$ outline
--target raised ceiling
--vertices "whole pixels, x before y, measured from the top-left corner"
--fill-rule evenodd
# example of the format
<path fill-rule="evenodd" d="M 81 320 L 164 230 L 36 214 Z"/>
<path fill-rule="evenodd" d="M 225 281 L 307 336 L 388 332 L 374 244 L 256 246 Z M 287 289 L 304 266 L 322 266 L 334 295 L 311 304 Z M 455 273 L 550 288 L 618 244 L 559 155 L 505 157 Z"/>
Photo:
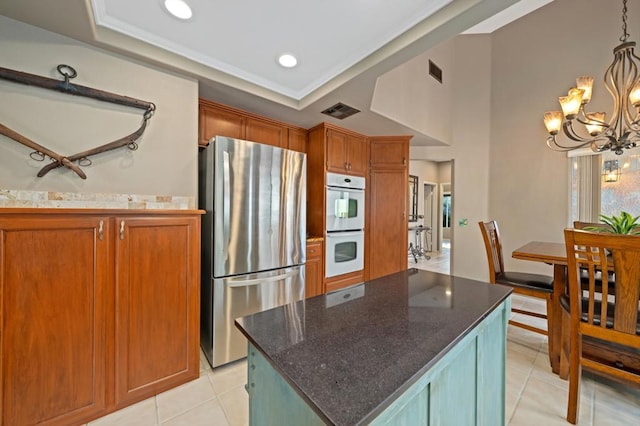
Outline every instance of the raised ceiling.
<path fill-rule="evenodd" d="M 427 137 L 368 110 L 377 77 L 453 36 L 473 27 L 471 32 L 490 32 L 551 0 L 404 0 L 396 2 L 385 0 L 325 0 L 318 2 L 299 0 L 243 0 L 229 1 L 207 0 L 186 0 L 193 10 L 193 19 L 181 22 L 163 9 L 164 0 L 59 0 L 52 2 L 37 0 L 16 1 L 0 1 L 0 14 L 103 48 L 191 76 L 200 82 L 200 96 L 302 126 L 309 127 L 328 118 L 319 112 L 337 102 L 345 102 L 363 111 L 337 124 L 368 134 L 415 134 L 412 143 L 431 144 Z M 276 63 L 277 56 L 284 52 L 295 53 L 300 64 L 292 69 L 284 69 Z M 474 27 L 493 15 L 493 21 Z"/>
<path fill-rule="evenodd" d="M 166 11 L 161 0 L 92 0 L 94 17 L 96 25 L 111 29 L 176 53 L 200 63 L 289 97 L 299 100 L 448 4 L 452 0 L 405 0 L 394 2 L 386 0 L 325 0 L 313 2 L 296 0 L 238 1 L 185 0 L 193 9 L 193 18 L 186 20 L 177 19 Z M 290 52 L 298 58 L 298 65 L 292 69 L 285 69 L 277 63 L 277 57 L 284 52 Z"/>

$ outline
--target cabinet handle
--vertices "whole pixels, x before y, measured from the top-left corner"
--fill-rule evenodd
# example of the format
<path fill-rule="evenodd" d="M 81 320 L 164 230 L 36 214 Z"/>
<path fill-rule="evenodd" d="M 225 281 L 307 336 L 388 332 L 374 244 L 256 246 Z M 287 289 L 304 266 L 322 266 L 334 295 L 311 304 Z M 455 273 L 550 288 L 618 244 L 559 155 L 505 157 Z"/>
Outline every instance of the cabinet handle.
<path fill-rule="evenodd" d="M 120 224 L 120 239 L 123 240 L 124 240 L 124 236 L 125 222 L 123 219 Z"/>
<path fill-rule="evenodd" d="M 406 158 L 403 158 L 403 165 L 406 165 Z"/>
<path fill-rule="evenodd" d="M 100 220 L 99 225 L 98 236 L 99 234 L 99 240 L 103 240 L 104 233 L 103 226 L 103 220 Z"/>

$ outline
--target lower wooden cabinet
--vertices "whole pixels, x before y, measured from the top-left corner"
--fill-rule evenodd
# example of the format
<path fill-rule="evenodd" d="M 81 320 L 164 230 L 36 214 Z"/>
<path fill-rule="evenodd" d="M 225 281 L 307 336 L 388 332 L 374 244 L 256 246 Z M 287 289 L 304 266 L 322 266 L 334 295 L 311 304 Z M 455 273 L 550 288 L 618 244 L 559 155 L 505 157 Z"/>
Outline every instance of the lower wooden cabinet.
<path fill-rule="evenodd" d="M 364 270 L 353 272 L 332 277 L 325 279 L 325 292 L 330 292 L 361 283 L 365 281 L 364 274 Z"/>
<path fill-rule="evenodd" d="M 200 219 L 198 213 L 135 213 L 126 211 L 110 212 L 90 210 L 1 209 L 0 214 L 0 337 L 0 425 L 45 424 L 62 425 L 83 423 L 195 378 L 199 376 L 199 257 Z"/>
<path fill-rule="evenodd" d="M 58 217 L 54 218 L 6 217 L 0 213 L 0 268 L 1 334 L 0 363 L 2 425 L 27 425 L 49 422 L 55 424 L 70 424 L 104 413 L 107 405 L 106 382 L 107 337 L 109 300 L 113 285 L 109 271 L 109 244 L 98 240 L 98 231 L 102 222 L 103 232 L 109 232 L 107 221 L 92 217 Z"/>
<path fill-rule="evenodd" d="M 406 210 L 408 186 L 408 177 L 405 170 L 371 170 L 368 189 L 369 197 L 369 209 L 368 262 L 369 280 L 407 269 L 407 239 L 408 239 Z"/>
<path fill-rule="evenodd" d="M 306 298 L 317 296 L 325 293 L 323 283 L 324 272 L 323 263 L 323 256 L 324 250 L 323 245 L 323 241 L 308 241 L 306 247 L 306 258 L 307 256 L 305 272 L 305 294 Z"/>
<path fill-rule="evenodd" d="M 150 217 L 116 217 L 117 237 L 115 247 L 116 261 L 115 372 L 116 405 L 120 407 L 156 394 L 197 377 L 199 373 L 199 312 L 200 270 L 199 217 L 174 217 L 170 216 Z"/>
<path fill-rule="evenodd" d="M 408 229 L 407 211 L 408 207 L 408 168 L 406 162 L 409 152 L 409 137 L 403 136 L 394 137 L 370 137 L 370 161 L 369 178 L 367 184 L 367 229 L 365 249 L 366 278 L 373 279 L 407 269 Z"/>

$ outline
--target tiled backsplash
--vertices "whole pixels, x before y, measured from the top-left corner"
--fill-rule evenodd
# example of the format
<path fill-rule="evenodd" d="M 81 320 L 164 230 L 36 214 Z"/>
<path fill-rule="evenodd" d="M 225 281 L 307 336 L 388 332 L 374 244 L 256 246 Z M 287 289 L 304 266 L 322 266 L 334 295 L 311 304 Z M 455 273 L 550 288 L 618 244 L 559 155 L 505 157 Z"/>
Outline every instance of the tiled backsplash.
<path fill-rule="evenodd" d="M 16 190 L 0 189 L 0 207 L 41 208 L 84 208 L 107 209 L 151 209 L 180 210 L 195 209 L 195 198 L 184 196 L 157 195 L 118 194 L 96 193 L 81 193 L 59 192 Z"/>

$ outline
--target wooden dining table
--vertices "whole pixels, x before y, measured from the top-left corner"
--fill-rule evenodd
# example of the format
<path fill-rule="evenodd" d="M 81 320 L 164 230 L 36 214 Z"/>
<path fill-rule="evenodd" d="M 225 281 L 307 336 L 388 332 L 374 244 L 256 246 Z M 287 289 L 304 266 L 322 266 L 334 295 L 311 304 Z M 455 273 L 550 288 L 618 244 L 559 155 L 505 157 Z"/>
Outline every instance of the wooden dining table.
<path fill-rule="evenodd" d="M 559 374 L 560 366 L 561 341 L 562 327 L 562 309 L 560 305 L 560 296 L 566 291 L 567 281 L 567 262 L 566 247 L 564 243 L 532 241 L 513 251 L 511 256 L 516 259 L 540 262 L 553 265 L 553 290 L 551 308 L 552 311 L 546 313 L 550 318 L 548 329 L 548 342 L 550 363 L 552 370 L 555 374 Z"/>
<path fill-rule="evenodd" d="M 563 315 L 559 297 L 567 291 L 567 262 L 566 247 L 564 243 L 532 241 L 513 251 L 511 256 L 516 259 L 547 263 L 545 264 L 553 265 L 553 293 L 552 298 L 550 317 L 548 332 L 549 359 L 552 371 L 563 379 L 568 379 L 568 369 L 560 370 L 560 362 L 562 339 L 562 327 Z M 582 343 L 582 355 L 587 358 L 591 358 L 614 365 L 624 365 L 636 371 L 640 371 L 640 348 L 628 350 L 618 346 L 613 347 L 593 339 L 584 339 Z"/>

